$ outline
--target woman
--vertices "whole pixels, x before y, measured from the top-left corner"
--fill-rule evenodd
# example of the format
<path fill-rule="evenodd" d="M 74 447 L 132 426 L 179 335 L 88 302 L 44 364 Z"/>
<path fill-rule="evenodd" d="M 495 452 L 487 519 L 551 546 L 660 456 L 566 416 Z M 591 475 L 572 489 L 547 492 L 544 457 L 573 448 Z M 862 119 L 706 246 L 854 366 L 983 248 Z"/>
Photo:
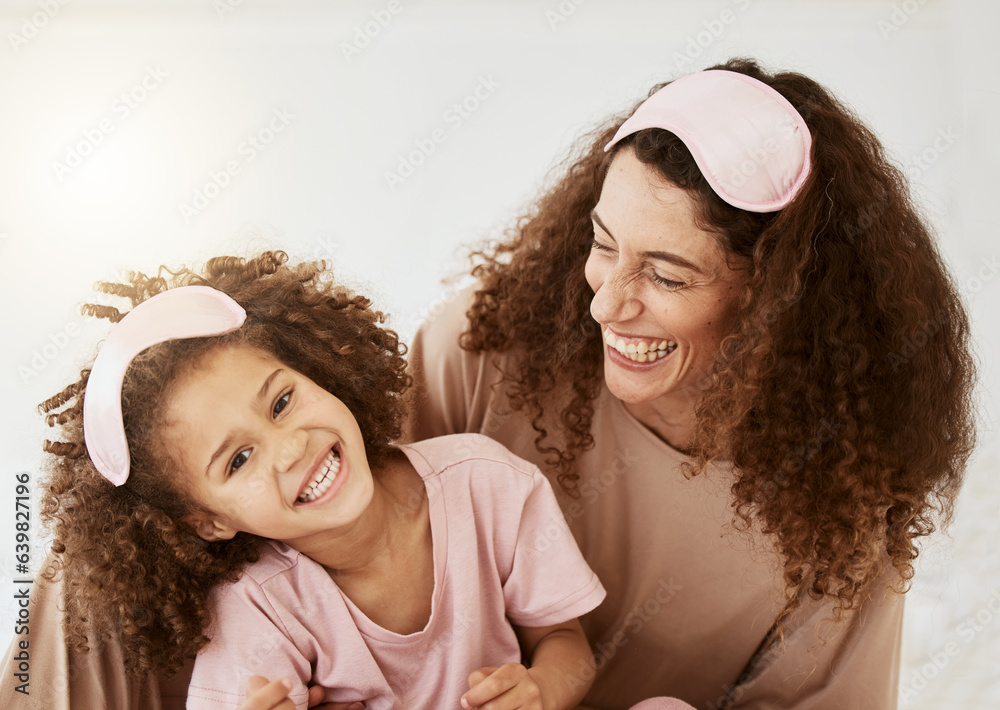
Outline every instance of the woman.
<path fill-rule="evenodd" d="M 508 241 L 480 258 L 477 289 L 456 299 L 421 328 L 410 351 L 418 412 L 409 425 L 412 439 L 464 431 L 484 432 L 542 467 L 561 489 L 563 510 L 587 560 L 609 590 L 605 603 L 582 620 L 597 657 L 598 677 L 585 703 L 596 708 L 624 708 L 652 696 L 675 696 L 700 708 L 895 707 L 904 591 L 912 575 L 917 540 L 948 519 L 973 442 L 970 396 L 973 378 L 966 314 L 929 234 L 910 201 L 906 185 L 871 132 L 815 82 L 794 73 L 768 74 L 751 61 L 736 60 L 655 90 L 626 123 L 621 116 L 593 134 L 560 180 L 519 223 Z"/>

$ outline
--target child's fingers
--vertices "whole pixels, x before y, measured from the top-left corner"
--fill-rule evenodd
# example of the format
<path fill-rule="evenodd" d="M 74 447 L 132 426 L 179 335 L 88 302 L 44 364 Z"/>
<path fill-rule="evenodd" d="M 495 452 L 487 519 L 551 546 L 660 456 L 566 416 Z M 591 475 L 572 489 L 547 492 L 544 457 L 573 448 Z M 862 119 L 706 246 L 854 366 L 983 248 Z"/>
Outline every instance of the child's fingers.
<path fill-rule="evenodd" d="M 471 688 L 461 697 L 461 703 L 464 708 L 471 708 L 478 707 L 504 693 L 517 685 L 527 674 L 526 668 L 519 664 L 510 663 L 498 668 L 484 668 L 473 672 L 469 678 Z M 472 684 L 478 673 L 483 676 L 477 682 Z"/>
<path fill-rule="evenodd" d="M 268 684 L 269 682 L 267 678 L 262 676 L 252 676 L 248 681 L 245 695 L 250 696 Z"/>
<path fill-rule="evenodd" d="M 312 708 L 320 705 L 325 695 L 325 691 L 323 687 L 318 685 L 313 685 L 308 688 L 307 707 Z"/>
<path fill-rule="evenodd" d="M 322 703 L 326 692 L 322 686 L 316 685 L 308 687 L 308 698 L 307 707 L 311 710 L 364 710 L 366 704 L 361 701 L 339 702 Z"/>
<path fill-rule="evenodd" d="M 470 689 L 481 682 L 490 675 L 497 671 L 499 667 L 484 667 L 472 672 L 468 678 L 468 683 Z"/>
<path fill-rule="evenodd" d="M 294 706 L 288 696 L 293 684 L 284 677 L 270 682 L 262 676 L 253 676 L 248 680 L 245 701 L 239 706 L 238 710 L 294 710 Z"/>

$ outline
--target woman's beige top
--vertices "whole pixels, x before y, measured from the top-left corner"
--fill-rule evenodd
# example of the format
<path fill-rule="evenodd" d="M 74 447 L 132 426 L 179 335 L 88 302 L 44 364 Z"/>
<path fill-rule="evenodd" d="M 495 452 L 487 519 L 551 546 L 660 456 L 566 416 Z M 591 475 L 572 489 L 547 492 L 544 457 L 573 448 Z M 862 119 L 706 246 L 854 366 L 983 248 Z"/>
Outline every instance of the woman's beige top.
<path fill-rule="evenodd" d="M 560 506 L 584 555 L 609 592 L 604 603 L 581 620 L 594 649 L 599 671 L 585 705 L 609 709 L 626 708 L 646 697 L 667 695 L 680 698 L 700 709 L 722 708 L 894 708 L 896 704 L 903 600 L 896 592 L 882 592 L 840 623 L 822 623 L 831 616 L 831 604 L 808 600 L 784 625 L 784 650 L 768 633 L 781 606 L 783 586 L 776 548 L 760 535 L 740 534 L 727 525 L 732 520 L 731 472 L 717 466 L 689 480 L 679 470 L 686 458 L 637 421 L 605 387 L 594 404 L 592 433 L 596 446 L 579 457 L 579 498 L 560 494 Z M 407 436 L 417 439 L 458 432 L 483 432 L 547 471 L 528 417 L 507 407 L 493 354 L 475 355 L 458 347 L 472 293 L 466 292 L 455 298 L 422 326 L 411 348 L 410 361 L 415 384 Z M 558 402 L 546 408 L 546 430 L 557 433 Z"/>

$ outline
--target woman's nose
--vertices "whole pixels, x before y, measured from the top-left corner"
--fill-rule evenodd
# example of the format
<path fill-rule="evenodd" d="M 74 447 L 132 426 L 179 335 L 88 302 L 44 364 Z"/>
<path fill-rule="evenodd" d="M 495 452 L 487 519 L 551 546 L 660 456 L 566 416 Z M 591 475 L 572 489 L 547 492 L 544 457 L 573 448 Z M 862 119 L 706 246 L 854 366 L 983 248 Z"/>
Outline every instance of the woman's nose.
<path fill-rule="evenodd" d="M 616 270 L 612 271 L 595 292 L 590 308 L 593 318 L 603 324 L 622 322 L 626 321 L 638 315 L 641 309 L 641 304 L 632 292 L 635 285 L 631 279 Z"/>

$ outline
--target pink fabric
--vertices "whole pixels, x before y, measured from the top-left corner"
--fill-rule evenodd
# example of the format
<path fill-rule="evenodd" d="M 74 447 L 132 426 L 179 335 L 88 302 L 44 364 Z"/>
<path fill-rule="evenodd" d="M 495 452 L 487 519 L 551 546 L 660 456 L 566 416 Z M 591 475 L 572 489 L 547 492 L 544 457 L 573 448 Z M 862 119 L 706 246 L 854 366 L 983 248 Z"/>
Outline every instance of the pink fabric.
<path fill-rule="evenodd" d="M 428 440 L 402 448 L 425 482 L 432 529 L 435 579 L 431 618 L 423 631 L 403 636 L 375 625 L 342 594 L 319 563 L 276 541 L 266 546 L 261 561 L 251 566 L 235 584 L 217 590 L 217 622 L 207 633 L 214 640 L 197 656 L 187 708 L 235 708 L 241 701 L 250 675 L 287 676 L 295 683 L 291 696 L 296 708 L 306 708 L 307 684 L 316 683 L 328 690 L 325 701 L 364 701 L 369 710 L 396 708 L 457 708 L 471 670 L 520 660 L 517 640 L 507 618 L 520 626 L 546 626 L 575 618 L 599 605 L 606 592 L 583 559 L 545 477 L 537 469 L 484 435 L 464 434 Z"/>
<path fill-rule="evenodd" d="M 605 147 L 605 152 L 623 138 L 644 129 L 656 127 L 671 131 L 685 143 L 710 186 L 724 201 L 738 208 L 754 212 L 772 212 L 783 208 L 792 200 L 804 183 L 810 170 L 811 135 L 801 115 L 781 94 L 765 84 L 746 75 L 725 70 L 709 70 L 689 75 L 669 83 L 643 102 Z"/>
<path fill-rule="evenodd" d="M 116 486 L 123 485 L 129 476 L 130 460 L 121 409 L 121 394 L 125 373 L 132 360 L 141 352 L 156 344 L 175 339 L 214 336 L 229 332 L 241 326 L 246 316 L 244 309 L 227 294 L 207 286 L 185 286 L 165 291 L 137 305 L 114 326 L 105 340 L 92 366 L 84 398 L 83 411 L 85 440 L 89 456 L 100 473 Z"/>

